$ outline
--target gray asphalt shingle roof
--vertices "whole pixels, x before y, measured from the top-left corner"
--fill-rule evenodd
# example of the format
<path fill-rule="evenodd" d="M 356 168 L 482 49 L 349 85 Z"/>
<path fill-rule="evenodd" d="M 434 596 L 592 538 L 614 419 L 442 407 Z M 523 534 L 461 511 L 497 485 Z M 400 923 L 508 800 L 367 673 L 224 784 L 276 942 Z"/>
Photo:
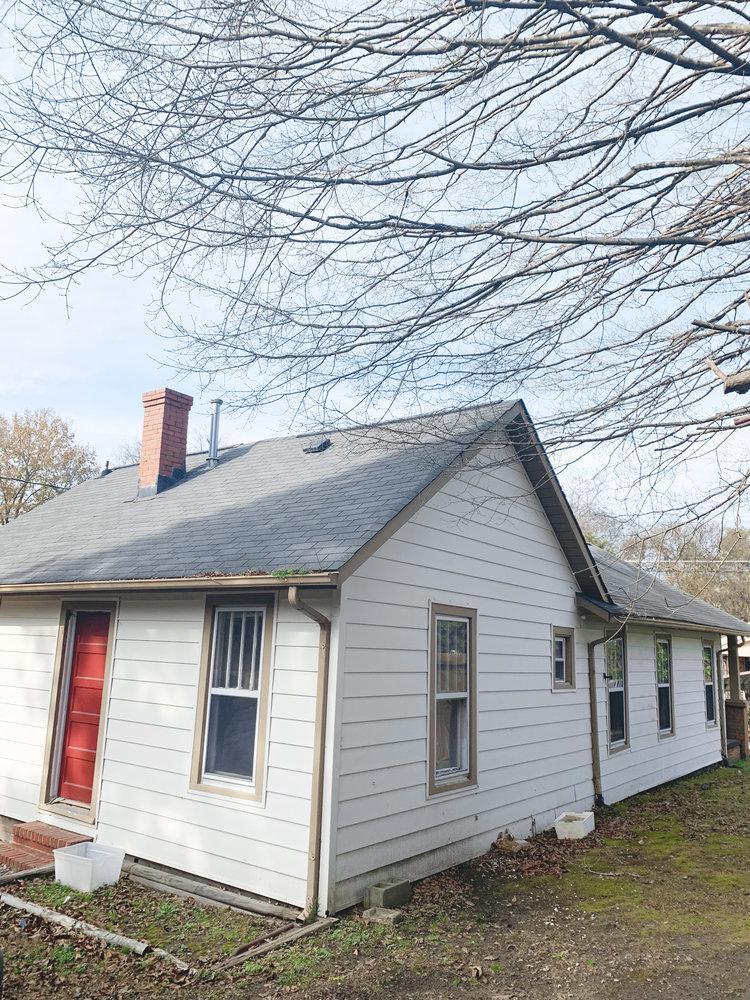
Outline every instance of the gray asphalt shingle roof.
<path fill-rule="evenodd" d="M 519 419 L 517 402 L 496 403 L 350 430 L 268 440 L 222 449 L 218 466 L 209 470 L 205 453 L 188 456 L 187 476 L 177 485 L 149 499 L 136 499 L 138 467 L 124 467 L 88 481 L 0 529 L 0 585 L 8 585 L 172 579 L 213 575 L 236 576 L 289 570 L 335 572 L 473 443 L 504 417 Z M 750 634 L 750 626 L 592 546 L 591 552 L 615 608 L 642 617 L 683 621 L 731 632 Z M 585 572 L 586 554 L 569 527 L 569 507 L 550 488 L 550 475 L 542 476 L 522 444 L 520 455 L 584 592 L 596 586 Z M 303 450 L 327 437 L 332 445 L 319 453 L 308 454 Z"/>
<path fill-rule="evenodd" d="M 731 634 L 750 634 L 750 624 L 713 606 L 706 602 L 690 595 L 649 573 L 638 565 L 624 561 L 596 546 L 589 545 L 612 601 L 622 614 L 634 614 L 638 617 L 689 623 Z"/>
<path fill-rule="evenodd" d="M 203 454 L 189 456 L 187 476 L 175 486 L 149 499 L 136 499 L 138 468 L 130 465 L 84 483 L 0 529 L 0 584 L 30 584 L 190 577 L 209 574 L 239 575 L 287 570 L 336 571 L 479 436 L 486 432 L 513 404 L 495 404 L 353 430 L 269 440 L 222 449 L 218 466 L 209 470 Z M 302 451 L 327 436 L 332 445 L 316 455 Z"/>

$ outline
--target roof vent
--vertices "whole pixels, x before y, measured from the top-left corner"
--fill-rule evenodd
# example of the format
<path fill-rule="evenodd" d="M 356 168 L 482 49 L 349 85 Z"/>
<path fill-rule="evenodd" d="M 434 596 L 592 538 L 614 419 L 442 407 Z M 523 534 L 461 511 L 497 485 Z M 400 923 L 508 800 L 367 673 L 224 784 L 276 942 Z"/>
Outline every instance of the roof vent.
<path fill-rule="evenodd" d="M 100 477 L 104 477 L 111 474 L 112 470 L 109 466 L 109 460 L 107 460 L 104 467 L 100 473 Z"/>
<path fill-rule="evenodd" d="M 302 448 L 304 454 L 315 454 L 320 453 L 328 449 L 331 445 L 331 440 L 327 438 L 322 440 L 318 444 Z"/>

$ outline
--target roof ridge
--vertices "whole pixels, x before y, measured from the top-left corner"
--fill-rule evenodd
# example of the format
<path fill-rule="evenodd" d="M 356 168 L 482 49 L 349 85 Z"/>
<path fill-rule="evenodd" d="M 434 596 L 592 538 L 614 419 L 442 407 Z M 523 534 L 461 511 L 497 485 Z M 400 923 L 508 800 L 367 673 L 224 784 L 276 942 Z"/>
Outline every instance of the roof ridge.
<path fill-rule="evenodd" d="M 404 423 L 436 417 L 469 412 L 491 407 L 498 407 L 499 417 L 518 402 L 519 398 L 508 400 L 499 399 L 466 406 L 453 407 L 384 420 L 329 427 L 322 426 L 318 429 L 292 434 L 285 434 L 267 437 L 220 446 L 219 451 L 225 451 L 231 448 L 245 447 L 285 440 L 298 440 L 328 434 L 340 434 L 349 431 L 356 431 L 379 427 L 385 427 L 400 423 Z M 207 448 L 188 452 L 186 457 L 193 457 L 209 453 Z M 127 465 L 113 467 L 113 469 L 131 468 L 139 463 L 131 463 Z"/>

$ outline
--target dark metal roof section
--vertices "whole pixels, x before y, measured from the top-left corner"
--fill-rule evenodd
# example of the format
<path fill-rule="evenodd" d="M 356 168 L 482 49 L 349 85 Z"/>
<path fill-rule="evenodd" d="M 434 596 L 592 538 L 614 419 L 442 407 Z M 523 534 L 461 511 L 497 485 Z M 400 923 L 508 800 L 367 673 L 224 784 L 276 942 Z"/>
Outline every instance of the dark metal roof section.
<path fill-rule="evenodd" d="M 535 430 L 529 414 L 524 404 L 520 401 L 515 408 L 515 414 L 506 427 L 506 432 L 538 497 L 582 592 L 586 597 L 606 601 L 608 597 L 607 589 L 596 564 L 590 553 L 581 529 L 558 481 L 545 450 Z"/>

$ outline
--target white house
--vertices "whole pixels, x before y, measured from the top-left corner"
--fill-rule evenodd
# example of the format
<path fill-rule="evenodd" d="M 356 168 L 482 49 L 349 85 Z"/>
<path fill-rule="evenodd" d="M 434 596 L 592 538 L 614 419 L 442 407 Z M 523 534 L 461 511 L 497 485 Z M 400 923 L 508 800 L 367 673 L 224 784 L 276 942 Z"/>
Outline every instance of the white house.
<path fill-rule="evenodd" d="M 141 467 L 115 468 L 0 529 L 0 815 L 25 824 L 38 822 L 122 846 L 133 857 L 299 907 L 307 913 L 335 911 L 360 901 L 366 888 L 388 874 L 415 879 L 484 852 L 501 830 L 523 835 L 549 827 L 560 810 L 614 800 L 721 761 L 726 737 L 715 663 L 721 637 L 750 634 L 749 625 L 587 547 L 521 402 L 499 404 L 370 427 L 228 447 L 215 455 L 184 456 L 190 397 L 164 389 L 146 395 Z M 729 734 L 747 738 L 747 710 L 730 702 Z"/>

